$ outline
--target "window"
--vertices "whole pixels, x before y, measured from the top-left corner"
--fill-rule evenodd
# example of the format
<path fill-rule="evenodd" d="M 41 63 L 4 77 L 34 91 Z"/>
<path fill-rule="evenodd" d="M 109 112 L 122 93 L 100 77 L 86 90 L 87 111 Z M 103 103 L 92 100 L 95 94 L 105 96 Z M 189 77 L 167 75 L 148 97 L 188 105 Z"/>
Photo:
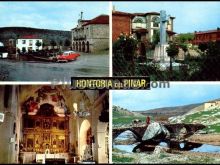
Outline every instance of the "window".
<path fill-rule="evenodd" d="M 134 21 L 134 23 L 143 23 L 143 20 L 140 18 L 136 18 Z"/>
<path fill-rule="evenodd" d="M 26 44 L 26 40 L 22 40 L 22 44 Z"/>
<path fill-rule="evenodd" d="M 29 40 L 29 46 L 32 46 L 33 44 L 33 40 Z"/>
<path fill-rule="evenodd" d="M 153 26 L 154 27 L 159 27 L 159 17 L 156 17 L 156 16 L 152 18 Z"/>
<path fill-rule="evenodd" d="M 133 22 L 134 27 L 137 28 L 143 28 L 144 24 L 144 22 L 142 18 L 135 18 Z"/>
<path fill-rule="evenodd" d="M 22 52 L 26 52 L 26 47 L 22 47 Z"/>

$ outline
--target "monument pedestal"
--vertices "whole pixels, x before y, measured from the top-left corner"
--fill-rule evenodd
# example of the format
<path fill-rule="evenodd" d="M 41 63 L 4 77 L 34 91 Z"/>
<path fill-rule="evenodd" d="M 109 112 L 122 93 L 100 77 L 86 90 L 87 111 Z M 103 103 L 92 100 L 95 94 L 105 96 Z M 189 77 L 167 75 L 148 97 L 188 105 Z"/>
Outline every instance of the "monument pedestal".
<path fill-rule="evenodd" d="M 154 60 L 157 62 L 159 62 L 160 69 L 163 70 L 169 69 L 170 65 L 170 58 L 167 54 L 166 49 L 169 45 L 167 44 L 159 45 L 161 44 L 157 45 L 155 48 L 154 55 Z M 172 65 L 174 70 L 179 70 L 180 64 L 178 63 L 173 62 Z"/>
<path fill-rule="evenodd" d="M 156 45 L 154 53 L 154 60 L 162 63 L 166 63 L 170 61 L 170 57 L 167 55 L 166 48 L 170 45 L 166 44 L 159 45 L 161 44 L 157 45 Z"/>

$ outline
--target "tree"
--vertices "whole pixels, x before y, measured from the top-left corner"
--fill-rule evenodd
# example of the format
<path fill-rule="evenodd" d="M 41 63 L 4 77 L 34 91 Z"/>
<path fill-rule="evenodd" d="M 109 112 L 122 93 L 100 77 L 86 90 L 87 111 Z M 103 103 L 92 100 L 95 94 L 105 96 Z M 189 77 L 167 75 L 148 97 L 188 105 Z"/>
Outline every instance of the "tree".
<path fill-rule="evenodd" d="M 136 52 L 137 44 L 137 40 L 131 36 L 123 34 L 121 34 L 118 39 L 118 40 L 113 43 L 113 71 L 114 74 L 119 76 L 121 75 L 125 75 L 130 76 L 135 74 L 135 70 L 134 57 Z"/>
<path fill-rule="evenodd" d="M 45 47 L 46 45 L 46 43 L 43 43 L 42 46 Z"/>
<path fill-rule="evenodd" d="M 26 53 L 26 48 L 24 47 L 22 47 L 22 53 Z"/>
<path fill-rule="evenodd" d="M 59 42 L 59 48 L 60 50 L 62 45 L 63 47 L 63 41 L 61 39 Z"/>
<path fill-rule="evenodd" d="M 50 44 L 53 48 L 54 50 L 54 46 L 56 46 L 57 45 L 55 41 L 53 39 L 52 41 L 51 39 Z"/>
<path fill-rule="evenodd" d="M 38 47 L 38 50 L 39 48 L 42 44 L 38 39 L 35 45 Z"/>
<path fill-rule="evenodd" d="M 220 64 L 219 66 L 220 60 L 220 42 L 210 42 L 203 45 L 205 50 L 205 52 L 202 52 L 200 58 L 199 65 L 199 69 L 196 70 L 192 75 L 190 79 L 190 80 L 203 81 L 219 81 L 220 79 L 220 74 L 219 69 L 220 71 Z"/>
<path fill-rule="evenodd" d="M 175 38 L 176 42 L 180 43 L 184 43 L 190 41 L 194 39 L 194 34 L 192 33 L 183 33 L 181 34 L 177 34 L 179 35 Z"/>
<path fill-rule="evenodd" d="M 156 45 L 159 43 L 160 39 L 160 31 L 159 30 L 155 30 L 157 31 L 153 34 L 152 38 L 152 42 L 155 46 Z"/>
<path fill-rule="evenodd" d="M 180 49 L 181 47 L 184 52 L 184 58 L 185 60 L 186 53 L 188 50 L 187 44 L 181 43 L 183 44 L 178 45 L 180 46 Z"/>
<path fill-rule="evenodd" d="M 172 75 L 172 69 L 173 71 L 172 66 L 172 61 L 174 60 L 175 56 L 177 56 L 179 52 L 179 46 L 175 43 L 174 42 L 170 42 L 168 47 L 166 49 L 167 54 L 170 58 L 170 71 Z"/>
<path fill-rule="evenodd" d="M 206 43 L 200 43 L 198 46 L 199 49 L 203 52 L 208 49 L 208 44 Z"/>
<path fill-rule="evenodd" d="M 67 47 L 70 46 L 71 43 L 70 40 L 66 39 L 64 45 L 65 46 Z"/>
<path fill-rule="evenodd" d="M 62 46 L 63 45 L 63 41 L 61 39 L 59 42 L 59 46 Z"/>

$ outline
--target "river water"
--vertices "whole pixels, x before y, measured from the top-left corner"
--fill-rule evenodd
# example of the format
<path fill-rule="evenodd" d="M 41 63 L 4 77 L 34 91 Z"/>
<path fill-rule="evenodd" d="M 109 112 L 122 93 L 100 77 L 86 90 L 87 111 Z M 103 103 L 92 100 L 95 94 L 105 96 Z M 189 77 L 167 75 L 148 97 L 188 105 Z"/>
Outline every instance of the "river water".
<path fill-rule="evenodd" d="M 220 146 L 211 145 L 207 144 L 202 144 L 200 147 L 196 148 L 195 148 L 189 151 L 197 152 L 201 152 L 214 153 L 220 153 Z M 133 148 L 139 144 L 138 142 L 134 142 L 133 144 L 125 145 L 123 145 L 113 144 L 113 148 L 116 148 L 125 152 L 132 153 Z M 127 132 L 124 132 L 118 136 L 115 140 L 127 140 L 126 137 L 127 137 L 131 138 L 133 134 L 133 133 L 129 131 L 125 131 Z M 167 147 L 167 143 L 162 142 L 158 145 L 165 147 Z M 181 144 L 180 145 L 181 147 Z"/>
<path fill-rule="evenodd" d="M 70 81 L 70 77 L 83 77 L 81 76 L 94 77 L 109 76 L 109 56 L 107 55 L 82 54 L 76 61 L 65 63 L 40 62 L 34 61 L 16 61 L 5 59 L 0 59 L 0 73 L 1 75 L 6 74 L 4 80 L 5 81 L 62 81 L 66 80 Z"/>

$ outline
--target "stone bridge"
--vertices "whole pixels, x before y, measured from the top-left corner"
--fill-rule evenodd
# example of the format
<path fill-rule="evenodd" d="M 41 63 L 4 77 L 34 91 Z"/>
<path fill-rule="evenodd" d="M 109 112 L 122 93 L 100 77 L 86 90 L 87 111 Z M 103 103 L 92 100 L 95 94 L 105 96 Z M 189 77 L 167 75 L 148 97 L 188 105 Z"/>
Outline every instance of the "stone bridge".
<path fill-rule="evenodd" d="M 176 138 L 181 134 L 185 135 L 184 136 L 184 138 L 186 138 L 192 135 L 197 131 L 202 129 L 206 127 L 205 126 L 201 124 L 187 124 L 182 123 L 178 124 L 162 124 L 169 130 L 171 137 L 169 138 Z M 145 126 L 141 125 L 142 126 L 135 126 L 120 128 L 113 128 L 113 133 L 112 131 L 113 136 L 113 140 L 114 139 L 120 134 L 123 132 L 128 130 L 134 133 L 138 141 L 141 141 L 141 137 L 142 138 L 147 127 L 145 124 Z"/>

